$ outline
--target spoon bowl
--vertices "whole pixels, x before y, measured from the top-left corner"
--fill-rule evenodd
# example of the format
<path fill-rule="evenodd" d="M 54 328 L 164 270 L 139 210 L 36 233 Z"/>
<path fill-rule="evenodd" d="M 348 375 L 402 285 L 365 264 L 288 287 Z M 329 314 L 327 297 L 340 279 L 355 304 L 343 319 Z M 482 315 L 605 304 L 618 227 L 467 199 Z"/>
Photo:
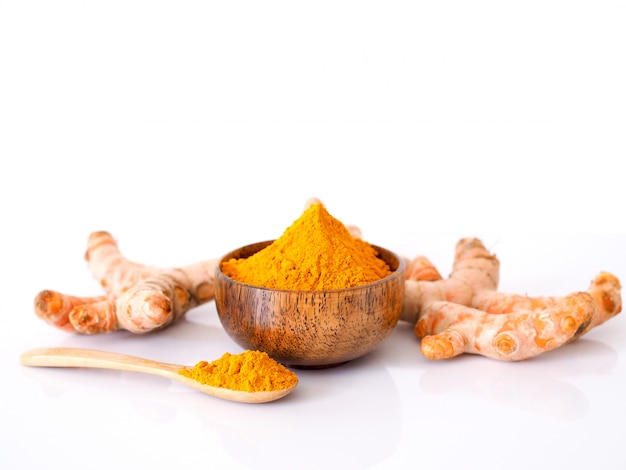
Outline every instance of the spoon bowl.
<path fill-rule="evenodd" d="M 20 363 L 27 366 L 44 367 L 68 367 L 97 368 L 146 373 L 163 377 L 182 383 L 201 392 L 226 400 L 245 403 L 264 403 L 274 401 L 287 395 L 296 387 L 297 383 L 288 388 L 270 391 L 249 392 L 210 386 L 180 374 L 181 369 L 191 369 L 187 366 L 161 362 L 118 353 L 80 348 L 60 348 L 43 348 L 33 349 L 24 353 L 20 357 Z"/>

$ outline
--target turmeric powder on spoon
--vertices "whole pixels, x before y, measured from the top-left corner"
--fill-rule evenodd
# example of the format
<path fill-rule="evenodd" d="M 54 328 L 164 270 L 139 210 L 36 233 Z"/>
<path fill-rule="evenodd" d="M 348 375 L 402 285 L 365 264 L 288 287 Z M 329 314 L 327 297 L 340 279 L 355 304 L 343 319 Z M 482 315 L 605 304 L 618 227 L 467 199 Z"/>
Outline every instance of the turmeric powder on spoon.
<path fill-rule="evenodd" d="M 309 206 L 297 220 L 285 230 L 282 236 L 263 249 L 247 258 L 231 259 L 222 263 L 221 270 L 227 276 L 237 281 L 261 287 L 288 290 L 332 290 L 353 287 L 377 281 L 391 274 L 391 268 L 378 255 L 376 248 L 359 238 L 354 238 L 344 224 L 329 213 L 320 201 Z"/>
<path fill-rule="evenodd" d="M 225 353 L 218 359 L 212 362 L 200 361 L 194 367 L 181 369 L 179 373 L 184 376 L 195 380 L 205 385 L 239 391 L 252 392 L 273 391 L 286 389 L 295 385 L 298 381 L 297 375 L 281 364 L 269 357 L 267 353 L 254 350 L 247 350 L 240 354 Z"/>

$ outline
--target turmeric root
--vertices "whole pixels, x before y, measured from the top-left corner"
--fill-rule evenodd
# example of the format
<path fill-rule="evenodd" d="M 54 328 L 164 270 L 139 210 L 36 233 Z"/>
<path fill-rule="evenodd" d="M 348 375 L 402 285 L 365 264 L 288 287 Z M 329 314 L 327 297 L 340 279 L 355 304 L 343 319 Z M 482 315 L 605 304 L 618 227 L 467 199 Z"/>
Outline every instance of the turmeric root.
<path fill-rule="evenodd" d="M 46 322 L 65 331 L 90 335 L 111 332 L 121 329 L 140 334 L 157 330 L 165 327 L 184 315 L 189 310 L 214 298 L 214 271 L 219 260 L 209 260 L 179 268 L 158 268 L 144 265 L 130 261 L 121 254 L 117 243 L 109 233 L 101 231 L 90 234 L 85 256 L 91 273 L 104 289 L 106 295 L 91 297 L 79 297 L 48 290 L 41 291 L 35 298 L 35 314 Z"/>
<path fill-rule="evenodd" d="M 480 240 L 466 237 L 457 243 L 453 269 L 448 279 L 443 279 L 427 258 L 419 257 L 409 262 L 405 287 L 405 301 L 401 320 L 415 323 L 414 332 L 420 340 L 420 349 L 423 355 L 431 360 L 449 358 L 465 353 L 478 354 L 499 360 L 518 361 L 534 357 L 572 341 L 621 312 L 621 287 L 618 279 L 610 273 L 599 273 L 585 292 L 575 292 L 565 296 L 533 297 L 496 291 L 499 278 L 499 260 L 487 251 Z"/>

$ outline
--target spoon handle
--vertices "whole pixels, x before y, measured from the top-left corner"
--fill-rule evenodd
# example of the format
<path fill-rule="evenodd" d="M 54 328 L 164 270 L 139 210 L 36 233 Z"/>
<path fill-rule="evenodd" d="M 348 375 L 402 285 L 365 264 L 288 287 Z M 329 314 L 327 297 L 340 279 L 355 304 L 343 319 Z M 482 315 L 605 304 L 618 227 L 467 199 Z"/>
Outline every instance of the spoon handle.
<path fill-rule="evenodd" d="M 160 362 L 123 354 L 97 350 L 78 348 L 53 347 L 33 349 L 23 353 L 20 357 L 20 363 L 27 366 L 46 367 L 66 367 L 112 369 L 116 370 L 147 373 L 175 380 L 202 392 L 225 400 L 249 403 L 263 403 L 273 401 L 286 396 L 295 388 L 296 384 L 284 389 L 265 391 L 251 392 L 235 390 L 207 385 L 179 373 L 185 366 Z"/>
<path fill-rule="evenodd" d="M 24 365 L 42 367 L 76 367 L 110 369 L 125 371 L 140 372 L 171 378 L 176 377 L 183 366 L 164 363 L 119 353 L 79 348 L 53 347 L 55 348 L 41 348 L 33 349 L 24 353 L 20 357 L 20 362 Z"/>

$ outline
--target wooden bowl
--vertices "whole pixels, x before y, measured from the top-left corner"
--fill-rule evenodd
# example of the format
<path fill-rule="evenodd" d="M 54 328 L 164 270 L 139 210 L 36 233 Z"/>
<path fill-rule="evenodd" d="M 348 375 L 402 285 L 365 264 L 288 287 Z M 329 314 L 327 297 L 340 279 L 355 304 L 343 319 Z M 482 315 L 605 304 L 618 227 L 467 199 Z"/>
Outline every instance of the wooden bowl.
<path fill-rule="evenodd" d="M 218 265 L 215 281 L 215 302 L 220 321 L 228 335 L 243 348 L 263 351 L 282 364 L 299 368 L 324 368 L 339 365 L 367 354 L 380 345 L 393 331 L 401 314 L 404 291 L 404 260 L 388 250 L 374 246 L 383 260 L 391 267 L 392 274 L 376 282 L 346 289 L 318 291 L 295 291 L 264 288 L 235 281 L 224 274 Z M 266 241 L 242 247 L 227 254 L 221 261 L 236 258 L 246 258 L 269 245 L 273 241 Z"/>

